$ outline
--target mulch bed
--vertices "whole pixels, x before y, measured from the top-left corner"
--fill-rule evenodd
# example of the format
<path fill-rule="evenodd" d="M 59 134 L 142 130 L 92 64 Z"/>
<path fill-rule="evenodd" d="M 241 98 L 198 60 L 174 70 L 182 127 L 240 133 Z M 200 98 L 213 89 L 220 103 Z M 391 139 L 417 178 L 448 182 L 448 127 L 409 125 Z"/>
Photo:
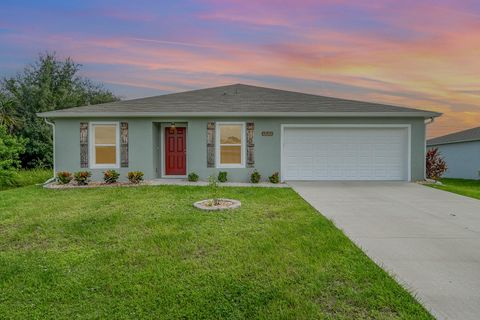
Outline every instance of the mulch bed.
<path fill-rule="evenodd" d="M 73 182 L 72 182 L 68 184 L 60 184 L 56 182 L 44 185 L 45 188 L 52 189 L 64 189 L 83 188 L 87 188 L 110 187 L 132 187 L 149 185 L 151 183 L 147 182 L 141 182 L 137 184 L 135 184 L 128 182 L 120 182 L 110 183 L 91 181 L 93 182 L 90 182 L 86 185 L 78 185 L 77 183 Z"/>

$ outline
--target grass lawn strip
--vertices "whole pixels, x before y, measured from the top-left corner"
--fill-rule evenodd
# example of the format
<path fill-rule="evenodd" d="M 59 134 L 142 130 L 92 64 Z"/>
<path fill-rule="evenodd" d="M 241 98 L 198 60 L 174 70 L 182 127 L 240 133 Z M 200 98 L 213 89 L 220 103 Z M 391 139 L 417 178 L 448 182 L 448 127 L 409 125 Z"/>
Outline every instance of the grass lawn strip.
<path fill-rule="evenodd" d="M 440 180 L 444 185 L 433 184 L 427 185 L 434 188 L 443 190 L 455 193 L 480 200 L 480 180 L 458 179 L 452 179 L 446 178 Z"/>

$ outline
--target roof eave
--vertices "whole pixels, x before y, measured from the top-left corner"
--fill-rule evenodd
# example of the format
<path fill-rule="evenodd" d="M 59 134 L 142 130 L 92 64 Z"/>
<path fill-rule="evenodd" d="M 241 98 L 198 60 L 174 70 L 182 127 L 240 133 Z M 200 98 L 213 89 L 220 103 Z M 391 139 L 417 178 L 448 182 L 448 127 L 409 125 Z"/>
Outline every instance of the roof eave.
<path fill-rule="evenodd" d="M 85 112 L 51 111 L 49 112 L 37 113 L 37 116 L 47 118 L 75 118 L 96 117 L 100 118 L 119 117 L 143 118 L 144 117 L 411 117 L 432 118 L 441 116 L 441 113 L 425 111 L 426 112 L 362 112 Z"/>
<path fill-rule="evenodd" d="M 428 141 L 427 142 L 427 147 L 438 146 L 443 145 L 460 143 L 475 142 L 480 141 L 480 138 L 475 138 L 477 139 L 467 139 L 463 140 L 447 141 L 443 142 L 431 143 Z"/>

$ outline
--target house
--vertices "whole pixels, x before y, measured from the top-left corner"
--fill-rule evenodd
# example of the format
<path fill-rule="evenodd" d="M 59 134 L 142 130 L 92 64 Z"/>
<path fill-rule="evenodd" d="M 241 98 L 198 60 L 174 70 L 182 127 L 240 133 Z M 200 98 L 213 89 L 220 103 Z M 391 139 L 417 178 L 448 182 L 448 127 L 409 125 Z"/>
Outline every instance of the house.
<path fill-rule="evenodd" d="M 448 167 L 448 168 L 444 176 L 450 178 L 479 179 L 480 177 L 480 127 L 477 127 L 428 140 L 427 143 L 428 148 L 438 148 Z"/>
<path fill-rule="evenodd" d="M 44 112 L 38 115 L 55 123 L 55 171 L 92 170 L 93 179 L 101 179 L 102 172 L 108 168 L 116 168 L 124 178 L 128 171 L 139 170 L 145 172 L 145 179 L 177 177 L 184 177 L 191 172 L 196 172 L 202 180 L 219 171 L 228 171 L 229 181 L 247 181 L 251 172 L 256 169 L 265 177 L 279 171 L 282 180 L 424 180 L 426 123 L 441 114 L 435 112 L 367 102 L 355 101 L 240 84 L 231 85 L 137 99 Z"/>

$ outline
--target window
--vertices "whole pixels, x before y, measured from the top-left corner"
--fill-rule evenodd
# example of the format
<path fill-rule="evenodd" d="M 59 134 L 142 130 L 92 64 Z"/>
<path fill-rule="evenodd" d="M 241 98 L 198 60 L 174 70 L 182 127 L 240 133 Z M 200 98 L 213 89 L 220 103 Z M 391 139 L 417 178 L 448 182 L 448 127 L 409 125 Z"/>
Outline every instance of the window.
<path fill-rule="evenodd" d="M 95 123 L 91 125 L 91 158 L 92 168 L 117 168 L 118 166 L 119 153 L 118 142 L 119 136 L 117 123 Z"/>
<path fill-rule="evenodd" d="M 224 168 L 244 167 L 245 131 L 245 123 L 218 123 L 217 128 L 216 139 L 217 153 L 216 157 L 217 161 L 217 167 Z"/>

